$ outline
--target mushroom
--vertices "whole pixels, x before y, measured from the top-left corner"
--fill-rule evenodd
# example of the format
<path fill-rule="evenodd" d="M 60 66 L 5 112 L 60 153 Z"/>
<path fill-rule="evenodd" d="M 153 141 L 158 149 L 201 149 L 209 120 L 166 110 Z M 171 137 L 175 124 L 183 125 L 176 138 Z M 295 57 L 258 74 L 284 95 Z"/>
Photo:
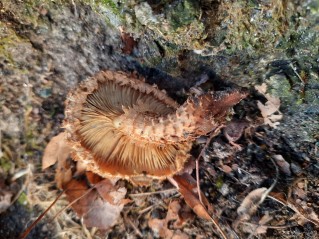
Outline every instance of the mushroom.
<path fill-rule="evenodd" d="M 184 104 L 180 106 L 163 92 L 155 87 L 148 84 L 134 76 L 121 72 L 103 71 L 82 82 L 79 87 L 69 93 L 66 101 L 65 118 L 63 125 L 67 133 L 67 140 L 72 148 L 71 156 L 74 160 L 84 162 L 89 170 L 103 177 L 119 177 L 130 179 L 147 175 L 148 177 L 161 179 L 181 171 L 188 158 L 192 143 L 197 137 L 207 134 L 223 123 L 229 108 L 239 102 L 246 95 L 237 91 L 229 93 L 207 93 L 200 96 L 189 98 Z"/>

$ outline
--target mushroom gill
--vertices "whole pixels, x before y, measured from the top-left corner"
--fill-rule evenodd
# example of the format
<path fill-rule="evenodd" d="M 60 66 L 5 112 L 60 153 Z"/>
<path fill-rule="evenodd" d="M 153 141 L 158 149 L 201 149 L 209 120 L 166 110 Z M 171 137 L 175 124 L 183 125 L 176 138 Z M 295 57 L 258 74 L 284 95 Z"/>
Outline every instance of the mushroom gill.
<path fill-rule="evenodd" d="M 130 75 L 120 72 L 105 71 L 99 73 L 80 84 L 78 88 L 68 94 L 66 103 L 64 127 L 68 133 L 66 138 L 72 147 L 72 159 L 85 162 L 87 169 L 104 177 L 113 176 L 121 176 L 127 178 L 144 175 L 161 178 L 171 175 L 181 170 L 188 157 L 194 139 L 213 130 L 223 122 L 229 108 L 246 96 L 238 91 L 213 95 L 209 93 L 196 97 L 188 99 L 184 104 L 180 106 L 163 92 L 152 86 Z"/>

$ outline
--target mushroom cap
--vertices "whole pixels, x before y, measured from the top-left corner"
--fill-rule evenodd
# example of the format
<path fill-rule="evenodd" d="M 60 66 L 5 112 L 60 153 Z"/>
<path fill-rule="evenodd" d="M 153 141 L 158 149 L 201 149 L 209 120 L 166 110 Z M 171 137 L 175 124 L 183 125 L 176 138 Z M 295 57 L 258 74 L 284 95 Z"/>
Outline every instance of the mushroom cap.
<path fill-rule="evenodd" d="M 67 133 L 67 140 L 73 149 L 71 155 L 74 160 L 84 162 L 89 170 L 103 177 L 117 176 L 128 179 L 145 175 L 155 178 L 162 178 L 172 175 L 181 170 L 189 157 L 192 141 L 188 140 L 174 141 L 166 140 L 162 137 L 151 137 L 157 129 L 152 119 L 161 119 L 175 113 L 179 105 L 164 93 L 155 87 L 145 83 L 134 76 L 119 72 L 106 71 L 98 73 L 94 76 L 82 82 L 79 87 L 69 93 L 65 105 L 65 119 L 63 125 Z"/>

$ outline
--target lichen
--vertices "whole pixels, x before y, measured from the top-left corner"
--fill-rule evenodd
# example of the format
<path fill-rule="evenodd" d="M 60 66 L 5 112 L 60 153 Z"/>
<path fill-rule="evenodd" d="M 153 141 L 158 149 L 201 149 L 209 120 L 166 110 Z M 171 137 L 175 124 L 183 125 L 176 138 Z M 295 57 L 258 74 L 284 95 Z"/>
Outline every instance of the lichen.
<path fill-rule="evenodd" d="M 119 5 L 118 1 L 108 0 L 82 0 L 83 3 L 88 4 L 97 12 L 102 14 L 102 16 L 104 16 L 106 21 L 109 25 L 114 27 L 118 27 L 125 24 L 125 18 L 123 14 L 122 13 L 122 7 L 123 6 Z"/>
<path fill-rule="evenodd" d="M 168 42 L 174 44 L 179 48 L 194 49 L 202 48 L 201 41 L 206 37 L 204 33 L 205 28 L 203 24 L 200 19 L 200 10 L 195 2 L 188 0 L 187 1 L 179 2 L 173 6 L 166 4 L 162 10 L 162 14 L 155 14 L 150 6 L 147 2 L 143 2 L 139 4 L 134 7 L 134 11 L 136 18 L 140 24 L 153 31 L 154 35 L 159 37 Z"/>

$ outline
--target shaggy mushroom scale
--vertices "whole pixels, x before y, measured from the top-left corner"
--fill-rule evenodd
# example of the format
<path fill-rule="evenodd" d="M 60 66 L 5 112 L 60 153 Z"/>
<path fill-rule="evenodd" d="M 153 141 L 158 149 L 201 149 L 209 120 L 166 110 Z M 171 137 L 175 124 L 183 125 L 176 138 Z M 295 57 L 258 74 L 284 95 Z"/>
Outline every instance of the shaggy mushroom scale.
<path fill-rule="evenodd" d="M 227 94 L 211 95 L 210 93 L 194 98 L 188 99 L 184 104 L 180 106 L 163 92 L 155 87 L 122 72 L 115 72 L 107 71 L 99 73 L 80 84 L 78 88 L 70 92 L 66 101 L 66 105 L 64 127 L 68 133 L 66 138 L 72 147 L 72 158 L 85 163 L 88 169 L 104 177 L 117 176 L 128 178 L 145 175 L 156 178 L 162 178 L 172 175 L 181 170 L 189 157 L 189 153 L 194 139 L 213 130 L 223 122 L 229 108 L 240 101 L 245 95 L 237 91 Z"/>

